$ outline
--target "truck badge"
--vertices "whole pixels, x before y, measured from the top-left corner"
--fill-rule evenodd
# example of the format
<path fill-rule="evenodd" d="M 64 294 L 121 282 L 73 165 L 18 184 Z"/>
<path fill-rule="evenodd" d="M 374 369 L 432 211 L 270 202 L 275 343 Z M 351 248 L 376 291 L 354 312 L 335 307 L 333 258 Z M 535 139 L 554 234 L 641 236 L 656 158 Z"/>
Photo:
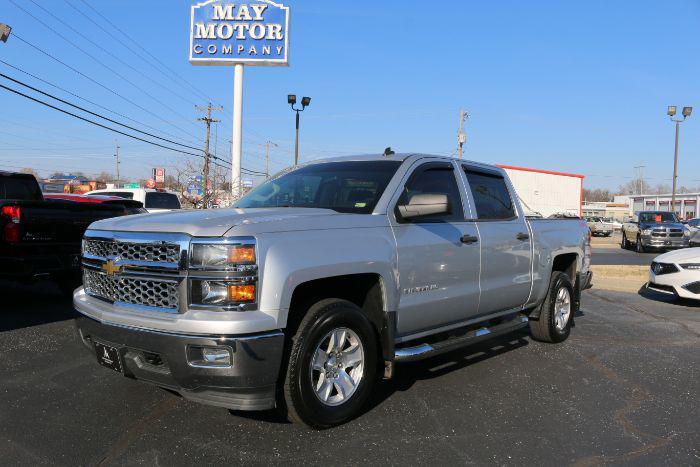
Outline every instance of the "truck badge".
<path fill-rule="evenodd" d="M 121 270 L 121 266 L 117 265 L 111 260 L 109 261 L 108 261 L 102 265 L 102 269 L 108 276 L 112 276 L 120 272 Z"/>

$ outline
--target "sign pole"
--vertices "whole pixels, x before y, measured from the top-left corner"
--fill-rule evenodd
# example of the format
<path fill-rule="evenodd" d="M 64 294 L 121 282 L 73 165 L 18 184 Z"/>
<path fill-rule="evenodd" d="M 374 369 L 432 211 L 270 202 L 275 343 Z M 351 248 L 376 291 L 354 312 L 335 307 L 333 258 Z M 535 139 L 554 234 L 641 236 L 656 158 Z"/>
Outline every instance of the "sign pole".
<path fill-rule="evenodd" d="M 242 139 L 243 83 L 243 79 L 244 65 L 239 63 L 234 66 L 233 116 L 232 145 L 231 156 L 232 154 L 232 168 L 231 187 L 233 198 L 238 199 L 241 195 L 242 188 L 241 171 Z"/>

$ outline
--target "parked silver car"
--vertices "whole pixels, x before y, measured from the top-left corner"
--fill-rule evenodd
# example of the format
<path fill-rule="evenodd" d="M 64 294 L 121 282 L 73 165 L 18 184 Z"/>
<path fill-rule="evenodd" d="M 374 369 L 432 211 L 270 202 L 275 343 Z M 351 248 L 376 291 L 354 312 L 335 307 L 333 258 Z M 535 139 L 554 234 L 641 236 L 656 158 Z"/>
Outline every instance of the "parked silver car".
<path fill-rule="evenodd" d="M 643 211 L 623 225 L 621 247 L 628 250 L 633 244 L 637 252 L 644 252 L 649 249 L 665 249 L 684 248 L 689 246 L 690 230 L 680 222 L 674 213 L 663 211 Z"/>

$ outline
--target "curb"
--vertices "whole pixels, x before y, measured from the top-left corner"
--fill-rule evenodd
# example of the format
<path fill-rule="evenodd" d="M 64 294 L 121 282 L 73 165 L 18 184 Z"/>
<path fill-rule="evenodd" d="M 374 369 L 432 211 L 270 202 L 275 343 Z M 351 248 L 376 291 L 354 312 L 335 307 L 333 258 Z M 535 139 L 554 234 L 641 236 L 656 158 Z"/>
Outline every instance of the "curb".
<path fill-rule="evenodd" d="M 593 265 L 589 268 L 593 273 L 593 289 L 629 292 L 636 292 L 648 281 L 649 271 L 649 266 L 635 265 Z"/>

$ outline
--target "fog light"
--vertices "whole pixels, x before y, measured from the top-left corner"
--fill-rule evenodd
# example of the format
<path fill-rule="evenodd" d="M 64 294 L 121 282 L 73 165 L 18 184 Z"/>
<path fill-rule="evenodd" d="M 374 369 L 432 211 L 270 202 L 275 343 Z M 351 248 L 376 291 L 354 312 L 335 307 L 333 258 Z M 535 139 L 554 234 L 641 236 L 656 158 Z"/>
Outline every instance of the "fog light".
<path fill-rule="evenodd" d="M 188 363 L 192 366 L 211 367 L 221 367 L 223 368 L 232 366 L 232 356 L 230 348 L 226 347 L 189 346 L 188 345 L 187 352 Z"/>
<path fill-rule="evenodd" d="M 228 299 L 233 302 L 250 302 L 255 300 L 255 285 L 228 285 Z"/>

